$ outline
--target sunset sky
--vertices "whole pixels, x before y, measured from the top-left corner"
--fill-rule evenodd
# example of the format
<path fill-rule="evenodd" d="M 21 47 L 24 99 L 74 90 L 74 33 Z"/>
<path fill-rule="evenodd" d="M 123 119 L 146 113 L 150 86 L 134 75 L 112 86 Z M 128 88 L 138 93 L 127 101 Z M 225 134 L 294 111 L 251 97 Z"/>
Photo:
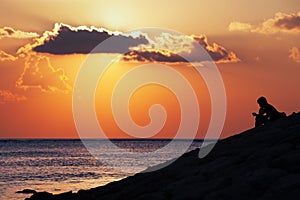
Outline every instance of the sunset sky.
<path fill-rule="evenodd" d="M 172 1 L 153 0 L 149 1 L 98 1 L 70 0 L 62 1 L 14 0 L 2 0 L 0 5 L 0 138 L 78 138 L 72 111 L 72 97 L 76 76 L 86 58 L 101 56 L 109 59 L 123 52 L 122 48 L 129 51 L 111 66 L 100 79 L 95 96 L 95 110 L 99 123 L 110 138 L 125 138 L 129 136 L 117 126 L 110 107 L 113 88 L 122 75 L 138 65 L 151 63 L 168 65 L 183 75 L 190 83 L 196 94 L 200 110 L 200 121 L 197 137 L 204 138 L 210 120 L 211 110 L 211 102 L 208 90 L 203 79 L 190 64 L 177 55 L 182 52 L 194 62 L 201 62 L 193 45 L 201 45 L 207 52 L 215 63 L 221 74 L 226 92 L 227 106 L 225 124 L 221 136 L 226 137 L 253 127 L 254 121 L 251 113 L 258 110 L 256 99 L 263 95 L 279 110 L 289 114 L 300 111 L 300 0 L 270 0 L 260 1 L 218 0 L 204 1 L 200 0 Z M 139 89 L 133 93 L 129 102 L 129 109 L 132 119 L 140 126 L 146 126 L 150 121 L 148 110 L 153 103 L 163 105 L 167 114 L 166 122 L 161 130 L 152 137 L 163 138 L 173 137 L 180 124 L 180 102 L 167 88 L 153 84 Z M 156 37 L 152 37 L 142 32 L 127 32 L 146 27 L 154 27 L 177 31 L 187 36 L 181 38 L 171 34 L 163 34 Z M 121 42 L 122 46 L 101 50 L 90 55 L 90 51 L 99 43 L 113 35 Z M 148 73 L 159 73 L 159 69 L 149 65 Z M 89 135 L 87 126 L 87 137 L 95 137 L 95 135 Z M 120 97 L 119 104 L 125 100 Z M 150 74 L 146 74 L 140 77 L 145 78 Z M 172 45 L 169 41 L 176 41 Z"/>

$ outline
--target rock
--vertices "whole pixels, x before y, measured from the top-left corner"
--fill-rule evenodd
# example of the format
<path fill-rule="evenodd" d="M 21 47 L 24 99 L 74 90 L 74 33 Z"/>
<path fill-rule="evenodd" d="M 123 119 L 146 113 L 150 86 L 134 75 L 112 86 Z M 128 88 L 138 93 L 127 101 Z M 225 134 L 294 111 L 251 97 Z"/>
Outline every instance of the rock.
<path fill-rule="evenodd" d="M 33 194 L 29 200 L 67 200 L 71 199 L 80 200 L 98 200 L 141 199 L 146 200 L 150 199 L 169 200 L 201 199 L 205 200 L 216 199 L 228 200 L 277 199 L 297 199 L 300 195 L 300 117 L 300 113 L 296 113 L 288 117 L 276 121 L 265 126 L 251 129 L 244 132 L 219 141 L 213 149 L 206 157 L 199 159 L 198 156 L 199 149 L 194 150 L 185 154 L 169 165 L 159 170 L 151 172 L 138 174 L 106 185 L 88 190 L 81 190 L 76 193 L 71 192 L 54 195 L 46 192 Z"/>
<path fill-rule="evenodd" d="M 40 192 L 33 194 L 30 198 L 26 198 L 26 200 L 30 199 L 30 200 L 34 199 L 32 200 L 39 200 L 37 199 L 44 200 L 73 200 L 74 198 L 74 196 L 72 196 L 72 191 L 70 191 L 68 192 L 62 193 L 58 195 L 53 195 L 52 193 L 44 192 Z"/>
<path fill-rule="evenodd" d="M 288 175 L 283 177 L 279 179 L 270 186 L 270 187 L 260 199 L 264 199 L 273 200 L 273 199 L 280 200 L 293 199 L 297 199 L 299 198 L 300 178 L 300 174 L 294 175 L 295 174 L 291 175 Z"/>
<path fill-rule="evenodd" d="M 16 193 L 30 194 L 33 194 L 38 193 L 34 190 L 29 189 L 25 189 L 21 191 L 17 191 Z"/>
<path fill-rule="evenodd" d="M 53 198 L 53 194 L 46 192 L 40 192 L 33 194 L 30 198 L 26 198 L 26 200 L 39 200 L 37 199 L 44 200 L 52 200 Z"/>

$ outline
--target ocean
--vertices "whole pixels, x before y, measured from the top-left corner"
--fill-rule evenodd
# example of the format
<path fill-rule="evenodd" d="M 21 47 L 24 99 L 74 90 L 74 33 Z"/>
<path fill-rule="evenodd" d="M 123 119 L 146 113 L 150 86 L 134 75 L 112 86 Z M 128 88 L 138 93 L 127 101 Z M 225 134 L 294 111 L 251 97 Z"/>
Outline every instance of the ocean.
<path fill-rule="evenodd" d="M 20 200 L 30 196 L 32 194 L 21 194 L 16 192 L 25 189 L 32 189 L 39 192 L 44 191 L 55 193 L 60 193 L 70 191 L 74 192 L 83 189 L 87 189 L 107 184 L 107 183 L 121 179 L 146 169 L 149 166 L 157 165 L 170 159 L 170 155 L 188 143 L 184 140 L 175 141 L 176 145 L 170 152 L 163 152 L 148 159 L 143 159 L 143 153 L 153 152 L 169 144 L 171 140 L 164 139 L 134 140 L 121 140 L 123 139 L 111 140 L 114 144 L 124 151 L 111 150 L 105 142 L 99 144 L 99 140 L 84 140 L 84 144 L 80 139 L 37 139 L 31 140 L 27 139 L 21 140 L 8 140 L 2 139 L 0 142 L 0 200 Z M 200 147 L 202 140 L 196 140 L 188 147 L 188 151 Z M 98 152 L 101 158 L 91 154 L 91 147 L 93 152 Z M 139 157 L 133 156 L 138 152 Z"/>

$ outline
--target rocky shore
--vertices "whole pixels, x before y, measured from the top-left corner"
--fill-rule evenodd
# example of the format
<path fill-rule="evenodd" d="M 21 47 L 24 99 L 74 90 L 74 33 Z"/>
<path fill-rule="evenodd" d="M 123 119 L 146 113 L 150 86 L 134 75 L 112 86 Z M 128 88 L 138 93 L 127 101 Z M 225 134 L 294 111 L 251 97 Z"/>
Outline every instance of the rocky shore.
<path fill-rule="evenodd" d="M 69 192 L 55 195 L 47 192 L 39 192 L 35 193 L 27 200 L 116 200 L 120 199 L 161 200 L 177 200 L 200 199 L 207 200 L 224 199 L 228 200 L 279 199 L 298 199 L 300 196 L 300 113 L 294 113 L 286 118 L 278 120 L 265 126 L 254 128 L 228 138 L 219 141 L 208 156 L 202 159 L 198 158 L 198 149 L 187 153 L 182 156 L 170 165 L 160 170 L 147 173 L 141 173 L 107 185 L 87 190 L 81 190 L 75 193 Z"/>

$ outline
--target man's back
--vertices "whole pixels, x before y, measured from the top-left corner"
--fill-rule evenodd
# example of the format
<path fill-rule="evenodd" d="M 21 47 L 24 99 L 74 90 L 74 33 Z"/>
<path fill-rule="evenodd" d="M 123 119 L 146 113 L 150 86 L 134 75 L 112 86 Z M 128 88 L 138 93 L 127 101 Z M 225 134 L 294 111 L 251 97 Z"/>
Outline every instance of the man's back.
<path fill-rule="evenodd" d="M 270 104 L 266 104 L 263 108 L 266 114 L 272 122 L 273 121 L 274 121 L 280 118 L 281 118 L 282 114 L 279 112 L 278 112 L 276 108 Z"/>

